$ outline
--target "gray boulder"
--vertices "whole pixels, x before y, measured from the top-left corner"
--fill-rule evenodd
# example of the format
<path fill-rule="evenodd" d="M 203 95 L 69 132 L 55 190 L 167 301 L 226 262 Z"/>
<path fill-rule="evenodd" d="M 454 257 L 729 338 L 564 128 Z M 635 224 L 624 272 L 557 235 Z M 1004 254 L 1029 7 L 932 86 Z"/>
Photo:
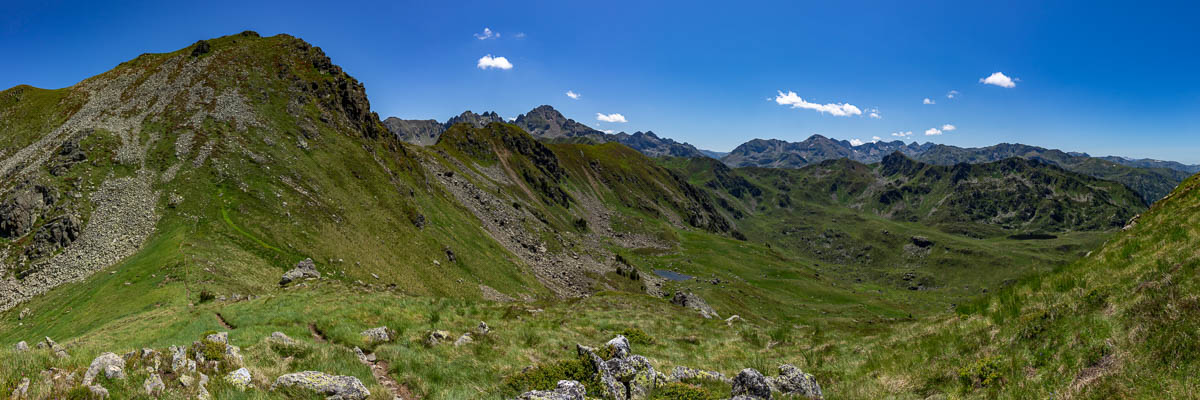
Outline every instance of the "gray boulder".
<path fill-rule="evenodd" d="M 718 381 L 731 384 L 732 380 L 719 372 L 702 370 L 681 366 L 676 366 L 672 371 L 669 380 L 674 382 L 703 380 L 710 381 Z"/>
<path fill-rule="evenodd" d="M 89 385 L 88 388 L 89 392 L 92 394 L 94 398 L 104 399 L 109 397 L 109 392 L 103 387 L 99 385 Z"/>
<path fill-rule="evenodd" d="M 627 338 L 622 335 L 618 335 L 606 343 L 606 345 L 611 347 L 614 351 L 614 353 L 617 358 L 622 358 L 631 354 L 631 347 Z"/>
<path fill-rule="evenodd" d="M 284 286 L 288 284 L 302 279 L 315 278 L 320 278 L 320 273 L 315 269 L 315 264 L 311 258 L 306 258 L 306 259 L 297 263 L 296 267 L 286 272 L 281 278 L 280 285 Z"/>
<path fill-rule="evenodd" d="M 25 341 L 19 341 L 15 346 L 15 350 L 18 352 L 22 352 L 30 350 L 29 346 L 28 345 Z"/>
<path fill-rule="evenodd" d="M 560 380 L 553 391 L 533 391 L 527 392 L 519 396 L 517 400 L 584 400 L 586 392 L 584 386 L 577 381 L 565 380 Z"/>
<path fill-rule="evenodd" d="M 160 395 L 166 387 L 158 374 L 152 374 L 143 382 L 143 387 L 147 395 L 154 397 Z"/>
<path fill-rule="evenodd" d="M 449 332 L 441 330 L 436 330 L 430 332 L 426 339 L 426 344 L 430 346 L 435 346 L 445 341 L 449 340 L 451 336 Z"/>
<path fill-rule="evenodd" d="M 213 334 L 207 335 L 205 339 L 211 342 L 227 344 L 229 342 L 228 339 L 229 332 L 219 332 Z"/>
<path fill-rule="evenodd" d="M 328 400 L 360 400 L 365 399 L 371 394 L 358 378 L 349 376 L 337 376 L 315 371 L 305 371 L 296 373 L 286 374 L 277 378 L 270 389 L 275 390 L 281 388 L 296 388 L 309 390 L 326 395 Z"/>
<path fill-rule="evenodd" d="M 805 373 L 798 368 L 790 364 L 784 364 L 779 367 L 779 376 L 770 379 L 769 382 L 775 389 L 784 394 L 805 396 L 810 398 L 819 399 L 823 398 L 823 394 L 819 385 L 813 375 Z"/>
<path fill-rule="evenodd" d="M 457 347 L 469 344 L 473 342 L 473 340 L 469 332 L 462 335 L 454 342 L 454 346 Z"/>
<path fill-rule="evenodd" d="M 287 346 L 293 346 L 299 343 L 285 334 L 281 332 L 274 332 L 266 339 L 270 342 L 276 343 Z"/>
<path fill-rule="evenodd" d="M 759 372 L 751 368 L 745 368 L 733 379 L 732 386 L 732 396 L 744 395 L 752 399 L 771 399 L 771 388 L 767 379 Z"/>
<path fill-rule="evenodd" d="M 30 384 L 30 378 L 23 378 L 19 384 L 12 392 L 9 399 L 25 399 L 27 395 Z"/>
<path fill-rule="evenodd" d="M 690 292 L 678 291 L 675 294 L 671 301 L 673 304 L 684 307 L 692 308 L 698 310 L 703 317 L 708 319 L 715 318 L 719 318 L 719 316 L 712 307 L 707 304 L 702 298 Z"/>
<path fill-rule="evenodd" d="M 251 385 L 252 378 L 249 370 L 243 367 L 228 374 L 225 378 L 225 380 L 234 386 L 240 389 L 245 389 Z"/>
<path fill-rule="evenodd" d="M 105 352 L 94 359 L 85 373 L 82 383 L 84 385 L 91 385 L 94 381 L 96 377 L 103 373 L 107 378 L 114 379 L 120 379 L 124 378 L 125 360 L 114 353 L 109 352 Z"/>
<path fill-rule="evenodd" d="M 389 342 L 394 339 L 395 333 L 384 325 L 380 327 L 372 328 L 359 333 L 365 338 L 367 343 L 382 343 Z"/>

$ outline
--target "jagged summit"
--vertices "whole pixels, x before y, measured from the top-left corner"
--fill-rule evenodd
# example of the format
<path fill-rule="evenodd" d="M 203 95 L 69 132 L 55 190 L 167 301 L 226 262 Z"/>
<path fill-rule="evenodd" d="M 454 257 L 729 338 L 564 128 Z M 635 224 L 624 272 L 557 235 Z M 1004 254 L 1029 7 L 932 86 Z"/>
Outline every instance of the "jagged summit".
<path fill-rule="evenodd" d="M 651 132 L 620 133 L 610 134 L 594 129 L 567 117 L 549 105 L 542 105 L 516 117 L 510 122 L 524 130 L 538 139 L 552 141 L 578 141 L 598 143 L 613 142 L 621 143 L 652 157 L 670 156 L 683 157 L 705 157 L 704 153 L 687 143 L 680 143 L 668 138 L 661 138 Z M 408 143 L 426 146 L 435 144 L 442 133 L 456 123 L 467 122 L 478 128 L 492 122 L 506 122 L 495 112 L 476 114 L 468 110 L 458 116 L 450 118 L 444 123 L 439 123 L 435 120 L 404 120 L 394 117 L 387 118 L 383 123 L 397 138 Z"/>

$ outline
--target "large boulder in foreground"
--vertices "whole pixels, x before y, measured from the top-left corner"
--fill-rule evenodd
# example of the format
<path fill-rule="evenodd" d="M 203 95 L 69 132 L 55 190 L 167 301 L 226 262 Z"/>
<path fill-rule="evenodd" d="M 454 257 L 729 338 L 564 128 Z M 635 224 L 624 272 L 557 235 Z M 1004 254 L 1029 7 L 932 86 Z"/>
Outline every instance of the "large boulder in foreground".
<path fill-rule="evenodd" d="M 751 368 L 745 368 L 733 379 L 732 388 L 732 394 L 736 399 L 739 395 L 749 399 L 771 399 L 771 388 L 767 379 L 759 372 Z"/>
<path fill-rule="evenodd" d="M 296 373 L 286 374 L 277 378 L 271 388 L 273 390 L 293 388 L 313 391 L 327 396 L 327 400 L 364 400 L 371 394 L 358 378 L 349 376 L 337 376 L 315 371 L 305 371 Z"/>
<path fill-rule="evenodd" d="M 280 286 L 284 286 L 292 282 L 310 278 L 320 278 L 320 274 L 315 267 L 314 261 L 310 258 L 306 258 L 305 260 L 299 262 L 294 269 L 288 271 L 281 277 Z"/>
<path fill-rule="evenodd" d="M 83 378 L 82 385 L 87 386 L 92 384 L 97 376 L 103 374 L 110 379 L 119 379 L 124 377 L 125 360 L 114 353 L 106 352 L 98 356 L 92 361 Z"/>

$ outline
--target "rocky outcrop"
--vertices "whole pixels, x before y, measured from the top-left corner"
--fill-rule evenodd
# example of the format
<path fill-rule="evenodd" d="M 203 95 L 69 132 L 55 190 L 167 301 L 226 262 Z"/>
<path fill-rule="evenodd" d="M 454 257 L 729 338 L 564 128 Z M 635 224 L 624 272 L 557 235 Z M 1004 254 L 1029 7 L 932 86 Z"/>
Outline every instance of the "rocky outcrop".
<path fill-rule="evenodd" d="M 560 380 L 557 384 L 555 389 L 551 391 L 532 391 L 524 393 L 518 396 L 518 400 L 584 400 L 586 393 L 585 387 L 577 381 L 565 380 Z"/>
<path fill-rule="evenodd" d="M 719 318 L 719 316 L 712 307 L 707 304 L 703 299 L 689 291 L 677 291 L 674 295 L 671 301 L 675 305 L 694 309 L 699 311 L 702 316 L 707 319 L 715 318 Z"/>
<path fill-rule="evenodd" d="M 225 378 L 225 380 L 236 388 L 243 389 L 250 387 L 252 381 L 252 377 L 248 369 L 243 367 L 229 373 Z"/>
<path fill-rule="evenodd" d="M 367 343 L 381 343 L 390 342 L 395 337 L 395 332 L 386 327 L 376 327 L 364 331 L 360 333 Z"/>
<path fill-rule="evenodd" d="M 320 274 L 316 269 L 315 264 L 311 258 L 308 258 L 297 263 L 296 267 L 288 271 L 281 277 L 280 286 L 285 286 L 290 283 L 304 279 L 315 279 L 320 278 Z"/>
<path fill-rule="evenodd" d="M 95 358 L 89 366 L 84 376 L 82 383 L 84 385 L 91 385 L 97 376 L 102 374 L 109 379 L 124 379 L 125 360 L 115 354 L 110 352 L 106 352 Z"/>
<path fill-rule="evenodd" d="M 735 399 L 741 398 L 750 399 L 763 399 L 767 400 L 772 399 L 771 388 L 766 377 L 756 370 L 749 368 L 745 368 L 733 379 L 732 386 L 732 394 Z"/>
<path fill-rule="evenodd" d="M 797 395 L 815 399 L 819 399 L 823 398 L 822 390 L 813 375 L 805 373 L 798 368 L 790 364 L 785 364 L 780 366 L 778 370 L 780 376 L 769 378 L 770 385 L 776 390 L 787 395 Z"/>
<path fill-rule="evenodd" d="M 631 400 L 647 398 L 654 388 L 667 380 L 665 376 L 659 374 L 645 357 L 633 354 L 628 342 L 623 336 L 618 336 L 608 342 L 611 358 L 604 360 L 591 348 L 581 345 L 577 345 L 577 352 L 579 356 L 590 360 L 596 369 L 596 375 L 601 384 L 600 392 L 606 397 L 617 400 Z"/>
<path fill-rule="evenodd" d="M 340 400 L 360 400 L 365 399 L 371 394 L 358 378 L 347 376 L 337 376 L 315 371 L 306 371 L 279 376 L 272 385 L 270 389 L 292 388 L 310 390 L 327 396 L 327 399 Z"/>

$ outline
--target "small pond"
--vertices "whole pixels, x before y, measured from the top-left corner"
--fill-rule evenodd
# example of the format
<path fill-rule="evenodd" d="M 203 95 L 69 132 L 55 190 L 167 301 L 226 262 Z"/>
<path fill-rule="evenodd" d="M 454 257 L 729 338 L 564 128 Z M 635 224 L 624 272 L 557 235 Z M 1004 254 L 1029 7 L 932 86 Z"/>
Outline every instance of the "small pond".
<path fill-rule="evenodd" d="M 683 281 L 693 279 L 693 277 L 688 275 L 668 270 L 657 269 L 653 271 L 657 275 L 666 279 L 674 281 Z"/>

